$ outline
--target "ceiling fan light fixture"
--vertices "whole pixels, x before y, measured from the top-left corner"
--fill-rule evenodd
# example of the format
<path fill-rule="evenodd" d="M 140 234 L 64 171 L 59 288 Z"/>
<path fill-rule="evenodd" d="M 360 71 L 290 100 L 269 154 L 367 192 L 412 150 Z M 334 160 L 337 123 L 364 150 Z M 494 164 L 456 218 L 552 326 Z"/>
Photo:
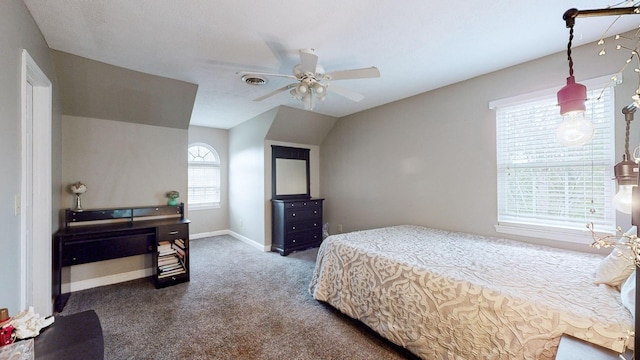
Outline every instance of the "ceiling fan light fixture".
<path fill-rule="evenodd" d="M 249 85 L 255 86 L 260 85 L 265 85 L 268 81 L 266 78 L 258 75 L 248 74 L 241 76 L 242 81 Z"/>
<path fill-rule="evenodd" d="M 317 82 L 313 84 L 313 88 L 316 94 L 320 96 L 320 95 L 324 95 L 326 92 L 325 86 L 324 86 L 318 82 Z"/>
<path fill-rule="evenodd" d="M 290 93 L 293 98 L 297 100 L 301 100 L 301 96 L 298 93 L 296 89 L 292 89 L 291 91 L 290 89 Z"/>
<path fill-rule="evenodd" d="M 302 82 L 298 84 L 296 88 L 296 92 L 301 96 L 304 96 L 308 94 L 310 89 L 309 89 L 308 85 L 304 82 Z"/>

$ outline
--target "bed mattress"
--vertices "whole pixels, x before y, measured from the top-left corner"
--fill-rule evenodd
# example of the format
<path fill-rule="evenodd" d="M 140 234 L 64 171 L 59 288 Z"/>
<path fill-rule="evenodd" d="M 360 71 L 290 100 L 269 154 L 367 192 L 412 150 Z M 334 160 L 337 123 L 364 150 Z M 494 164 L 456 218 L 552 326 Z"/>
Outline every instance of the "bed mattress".
<path fill-rule="evenodd" d="M 405 225 L 328 236 L 321 245 L 309 290 L 315 299 L 328 303 L 348 316 L 359 320 L 384 337 L 425 359 L 553 359 L 561 336 L 565 333 L 617 351 L 630 342 L 627 335 L 633 328 L 633 317 L 621 303 L 619 290 L 608 286 L 594 284 L 594 273 L 603 256 L 534 245 L 504 239 Z"/>

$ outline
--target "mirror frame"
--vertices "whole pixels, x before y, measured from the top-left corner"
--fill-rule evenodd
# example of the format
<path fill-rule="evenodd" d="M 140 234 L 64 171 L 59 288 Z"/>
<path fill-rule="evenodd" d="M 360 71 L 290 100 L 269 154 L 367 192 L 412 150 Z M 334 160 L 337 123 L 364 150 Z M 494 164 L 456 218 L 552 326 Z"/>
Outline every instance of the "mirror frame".
<path fill-rule="evenodd" d="M 295 199 L 311 199 L 310 190 L 310 149 L 304 148 L 289 147 L 285 146 L 271 145 L 272 149 L 272 199 L 278 200 Z M 284 159 L 304 160 L 306 169 L 306 193 L 279 195 L 276 188 L 278 173 L 277 175 L 276 160 L 277 158 Z"/>

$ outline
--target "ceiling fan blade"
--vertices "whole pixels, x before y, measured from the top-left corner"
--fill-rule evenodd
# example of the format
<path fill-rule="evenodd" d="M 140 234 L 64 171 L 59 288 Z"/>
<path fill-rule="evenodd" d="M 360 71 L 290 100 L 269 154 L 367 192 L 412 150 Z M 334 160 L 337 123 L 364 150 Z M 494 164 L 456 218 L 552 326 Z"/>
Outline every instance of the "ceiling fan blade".
<path fill-rule="evenodd" d="M 324 75 L 324 79 L 329 80 L 359 79 L 364 78 L 376 78 L 380 77 L 380 73 L 377 67 L 373 66 L 374 67 L 357 69 L 343 70 L 331 72 Z"/>
<path fill-rule="evenodd" d="M 353 101 L 358 102 L 364 99 L 364 95 L 355 92 L 345 88 L 332 84 L 328 84 L 327 89 L 327 91 L 330 91 L 342 96 Z"/>
<path fill-rule="evenodd" d="M 256 101 L 261 101 L 267 98 L 277 94 L 281 92 L 283 92 L 293 88 L 297 86 L 297 83 L 293 83 L 288 85 L 287 85 L 277 89 L 271 92 L 257 98 L 253 100 Z"/>
<path fill-rule="evenodd" d="M 315 73 L 317 65 L 318 59 L 317 55 L 313 49 L 300 49 L 299 52 L 301 62 L 300 70 L 304 73 Z"/>
<path fill-rule="evenodd" d="M 260 72 L 246 71 L 239 71 L 235 73 L 238 75 L 260 75 L 265 76 L 282 77 L 294 79 L 298 80 L 297 79 L 294 75 L 287 74 L 271 73 Z"/>

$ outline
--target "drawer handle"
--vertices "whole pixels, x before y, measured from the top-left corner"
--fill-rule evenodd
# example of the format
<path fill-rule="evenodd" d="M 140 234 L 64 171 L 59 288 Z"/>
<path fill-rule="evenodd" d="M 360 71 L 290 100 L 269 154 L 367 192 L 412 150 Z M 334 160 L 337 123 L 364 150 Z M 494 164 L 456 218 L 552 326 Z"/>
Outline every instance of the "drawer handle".
<path fill-rule="evenodd" d="M 317 214 L 317 210 L 314 210 L 314 214 Z"/>
<path fill-rule="evenodd" d="M 294 243 L 297 241 L 295 239 L 291 241 Z"/>
<path fill-rule="evenodd" d="M 169 235 L 174 235 L 179 233 L 179 231 L 171 231 L 170 230 Z"/>
<path fill-rule="evenodd" d="M 292 217 L 295 217 L 297 215 L 294 213 L 292 213 Z"/>
<path fill-rule="evenodd" d="M 307 204 L 308 203 L 304 202 L 303 205 L 306 206 Z"/>
<path fill-rule="evenodd" d="M 297 228 L 294 226 L 293 225 L 292 230 L 295 230 Z"/>

